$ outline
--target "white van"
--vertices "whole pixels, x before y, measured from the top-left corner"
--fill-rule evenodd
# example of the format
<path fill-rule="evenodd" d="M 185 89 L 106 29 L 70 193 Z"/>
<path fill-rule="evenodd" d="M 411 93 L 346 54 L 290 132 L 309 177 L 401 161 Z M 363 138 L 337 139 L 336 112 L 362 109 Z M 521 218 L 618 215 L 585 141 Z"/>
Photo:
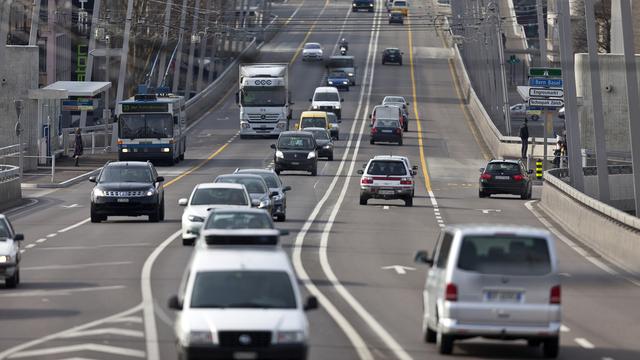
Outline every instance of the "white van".
<path fill-rule="evenodd" d="M 338 89 L 334 87 L 317 87 L 314 92 L 313 98 L 309 99 L 311 102 L 311 109 L 317 111 L 333 112 L 341 120 L 341 103 L 345 101 L 340 96 Z"/>
<path fill-rule="evenodd" d="M 451 354 L 455 340 L 479 337 L 507 340 L 524 339 L 532 346 L 542 345 L 544 357 L 554 358 L 558 356 L 561 319 L 561 291 L 557 269 L 554 238 L 545 230 L 524 227 L 485 225 L 465 225 L 444 228 L 436 244 L 433 257 L 429 257 L 425 251 L 416 253 L 416 262 L 430 265 L 423 293 L 423 329 L 425 342 L 436 342 L 440 353 Z"/>
<path fill-rule="evenodd" d="M 305 311 L 317 308 L 317 298 L 311 297 L 303 304 L 295 275 L 286 252 L 278 246 L 243 246 L 227 246 L 199 247 L 193 254 L 183 278 L 177 295 L 170 298 L 168 307 L 178 311 L 174 325 L 179 359 L 205 358 L 236 359 L 306 359 L 308 346 L 309 331 Z"/>

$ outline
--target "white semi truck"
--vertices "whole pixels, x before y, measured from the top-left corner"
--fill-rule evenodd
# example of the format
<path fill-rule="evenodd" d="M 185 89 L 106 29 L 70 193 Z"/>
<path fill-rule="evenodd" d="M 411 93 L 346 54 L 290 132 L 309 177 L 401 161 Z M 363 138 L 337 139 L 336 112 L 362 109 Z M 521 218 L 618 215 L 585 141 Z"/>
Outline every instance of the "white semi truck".
<path fill-rule="evenodd" d="M 260 63 L 258 64 L 240 64 L 239 69 L 239 90 L 235 97 L 240 109 L 240 137 L 245 138 L 251 136 L 278 136 L 280 132 L 288 130 L 292 112 L 291 108 L 292 104 L 288 81 L 288 64 Z"/>

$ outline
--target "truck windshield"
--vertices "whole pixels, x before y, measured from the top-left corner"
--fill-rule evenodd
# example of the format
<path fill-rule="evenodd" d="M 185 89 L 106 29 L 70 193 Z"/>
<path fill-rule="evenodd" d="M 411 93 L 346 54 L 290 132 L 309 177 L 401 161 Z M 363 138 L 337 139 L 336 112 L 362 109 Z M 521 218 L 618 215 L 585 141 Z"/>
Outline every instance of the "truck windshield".
<path fill-rule="evenodd" d="M 265 87 L 249 86 L 243 88 L 242 93 L 241 104 L 248 107 L 271 106 L 284 106 L 286 103 L 286 95 L 287 93 L 285 87 L 281 86 L 273 87 Z"/>
<path fill-rule="evenodd" d="M 168 138 L 173 137 L 173 121 L 171 115 L 167 113 L 162 114 L 124 114 L 120 116 L 120 137 L 129 139 L 142 138 Z"/>

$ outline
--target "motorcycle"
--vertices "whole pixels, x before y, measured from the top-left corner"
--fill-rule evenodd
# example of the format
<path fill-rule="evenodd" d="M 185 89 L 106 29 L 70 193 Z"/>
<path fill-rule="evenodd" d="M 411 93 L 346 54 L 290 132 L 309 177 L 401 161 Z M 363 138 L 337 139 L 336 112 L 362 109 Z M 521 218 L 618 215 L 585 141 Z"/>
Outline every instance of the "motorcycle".
<path fill-rule="evenodd" d="M 344 56 L 347 54 L 347 48 L 345 46 L 341 46 L 340 49 L 340 53 L 343 57 Z"/>

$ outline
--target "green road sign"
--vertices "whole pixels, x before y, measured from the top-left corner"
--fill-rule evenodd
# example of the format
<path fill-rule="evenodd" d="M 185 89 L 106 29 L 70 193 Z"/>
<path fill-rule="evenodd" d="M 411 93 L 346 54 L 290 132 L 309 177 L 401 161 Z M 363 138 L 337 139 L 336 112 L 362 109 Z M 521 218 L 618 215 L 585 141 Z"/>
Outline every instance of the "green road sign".
<path fill-rule="evenodd" d="M 559 68 L 549 68 L 533 67 L 529 69 L 529 76 L 536 77 L 560 77 L 562 76 L 561 69 Z"/>

